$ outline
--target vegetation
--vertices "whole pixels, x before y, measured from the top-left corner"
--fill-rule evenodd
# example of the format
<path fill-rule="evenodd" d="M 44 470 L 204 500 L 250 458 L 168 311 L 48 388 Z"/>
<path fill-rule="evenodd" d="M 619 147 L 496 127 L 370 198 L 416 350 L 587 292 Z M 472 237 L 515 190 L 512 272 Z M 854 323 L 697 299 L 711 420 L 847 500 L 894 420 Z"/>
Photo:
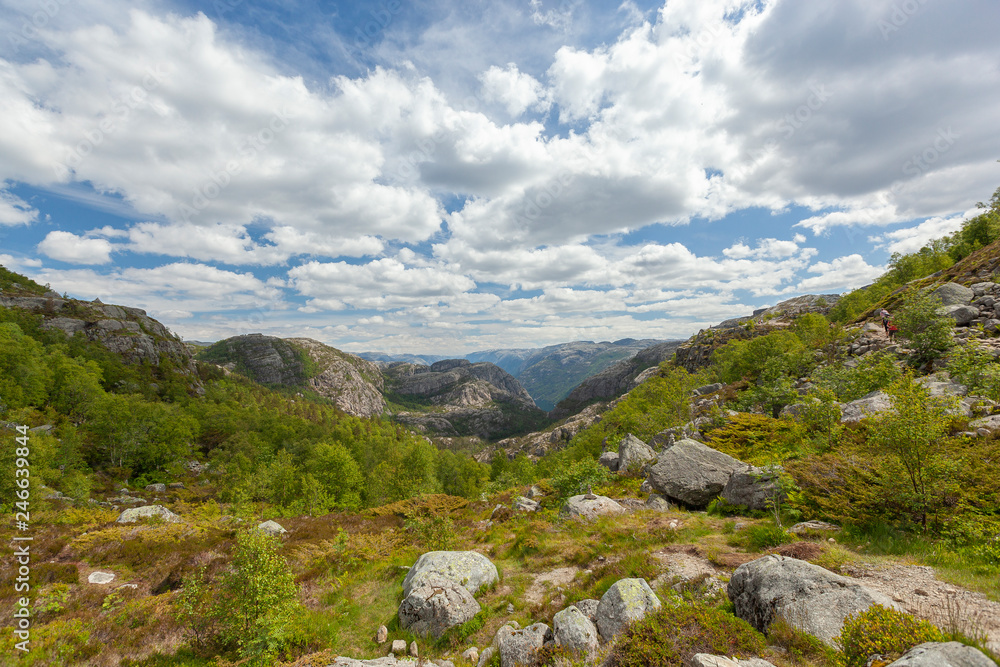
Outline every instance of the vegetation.
<path fill-rule="evenodd" d="M 941 632 L 927 621 L 917 620 L 910 614 L 879 605 L 874 605 L 865 611 L 848 616 L 838 640 L 843 650 L 843 667 L 866 667 L 869 657 L 873 655 L 900 656 L 914 646 L 927 642 L 940 642 L 946 640 Z"/>

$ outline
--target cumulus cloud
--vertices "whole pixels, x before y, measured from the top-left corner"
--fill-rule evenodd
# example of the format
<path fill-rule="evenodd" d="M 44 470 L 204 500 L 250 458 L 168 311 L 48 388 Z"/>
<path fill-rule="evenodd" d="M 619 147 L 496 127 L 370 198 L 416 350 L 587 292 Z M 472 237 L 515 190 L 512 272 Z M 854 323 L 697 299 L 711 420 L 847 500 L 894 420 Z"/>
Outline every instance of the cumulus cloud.
<path fill-rule="evenodd" d="M 530 75 L 519 71 L 517 65 L 509 62 L 506 68 L 492 66 L 480 76 L 483 98 L 487 101 L 501 104 L 511 116 L 516 117 L 531 109 L 542 111 L 547 110 L 550 104 L 545 91 L 539 81 Z"/>
<path fill-rule="evenodd" d="M 858 254 L 853 254 L 848 256 L 837 258 L 830 262 L 817 262 L 808 268 L 808 273 L 815 273 L 819 275 L 802 280 L 794 288 L 800 293 L 817 293 L 826 292 L 833 289 L 840 290 L 857 288 L 873 282 L 880 274 L 884 273 L 886 267 L 882 266 L 872 267 Z"/>
<path fill-rule="evenodd" d="M 51 231 L 38 245 L 38 251 L 53 259 L 74 264 L 105 264 L 111 261 L 112 244 L 104 239 L 83 238 L 69 232 L 59 231 Z"/>
<path fill-rule="evenodd" d="M 869 241 L 876 247 L 884 247 L 888 252 L 905 254 L 915 252 L 926 245 L 929 241 L 946 236 L 960 229 L 965 221 L 978 214 L 979 210 L 970 210 L 961 215 L 944 218 L 937 217 L 926 220 L 915 226 L 895 230 L 879 235 L 869 237 Z"/>
<path fill-rule="evenodd" d="M 35 221 L 38 216 L 38 211 L 19 198 L 8 191 L 0 187 L 0 225 L 27 225 Z"/>

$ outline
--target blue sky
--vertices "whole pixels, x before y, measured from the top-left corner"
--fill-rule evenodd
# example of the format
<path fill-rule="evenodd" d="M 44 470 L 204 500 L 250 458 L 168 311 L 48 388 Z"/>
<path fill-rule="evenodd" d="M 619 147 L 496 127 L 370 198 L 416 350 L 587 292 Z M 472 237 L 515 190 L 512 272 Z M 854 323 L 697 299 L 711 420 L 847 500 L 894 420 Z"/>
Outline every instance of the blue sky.
<path fill-rule="evenodd" d="M 491 2 L 141 2 L 122 7 L 103 0 L 1 0 L 0 16 L 0 263 L 73 296 L 143 307 L 188 340 L 213 340 L 248 332 L 312 337 L 346 350 L 454 354 L 497 347 L 532 347 L 568 341 L 683 337 L 724 319 L 804 293 L 838 293 L 873 281 L 893 252 L 907 252 L 957 228 L 1000 183 L 1000 135 L 995 128 L 1000 99 L 1000 5 L 993 1 L 887 0 L 670 0 L 666 3 L 527 0 Z"/>

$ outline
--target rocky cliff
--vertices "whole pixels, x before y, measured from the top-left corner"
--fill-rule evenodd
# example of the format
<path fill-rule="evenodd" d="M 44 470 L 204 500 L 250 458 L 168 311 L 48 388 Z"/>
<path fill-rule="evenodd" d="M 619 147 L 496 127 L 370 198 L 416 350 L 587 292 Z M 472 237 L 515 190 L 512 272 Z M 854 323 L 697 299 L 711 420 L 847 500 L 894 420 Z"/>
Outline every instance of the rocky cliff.
<path fill-rule="evenodd" d="M 308 388 L 329 399 L 343 411 L 353 415 L 367 417 L 381 414 L 386 407 L 382 394 L 383 380 L 378 367 L 374 364 L 311 339 L 303 338 L 284 339 L 258 334 L 250 334 L 231 338 L 216 343 L 198 354 L 198 359 L 217 364 L 231 371 L 237 371 L 265 385 Z"/>

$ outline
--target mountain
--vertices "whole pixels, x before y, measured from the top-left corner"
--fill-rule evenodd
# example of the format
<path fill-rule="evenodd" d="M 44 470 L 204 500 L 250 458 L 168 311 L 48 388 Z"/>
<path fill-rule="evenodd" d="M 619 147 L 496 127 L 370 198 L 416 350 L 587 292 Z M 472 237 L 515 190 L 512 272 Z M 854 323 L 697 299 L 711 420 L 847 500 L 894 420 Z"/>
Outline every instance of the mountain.
<path fill-rule="evenodd" d="M 425 355 L 403 354 L 391 354 L 379 352 L 362 352 L 355 355 L 361 358 L 369 361 L 386 364 L 398 362 L 403 362 L 421 365 L 429 365 L 441 360 L 449 358 L 447 355 Z"/>

